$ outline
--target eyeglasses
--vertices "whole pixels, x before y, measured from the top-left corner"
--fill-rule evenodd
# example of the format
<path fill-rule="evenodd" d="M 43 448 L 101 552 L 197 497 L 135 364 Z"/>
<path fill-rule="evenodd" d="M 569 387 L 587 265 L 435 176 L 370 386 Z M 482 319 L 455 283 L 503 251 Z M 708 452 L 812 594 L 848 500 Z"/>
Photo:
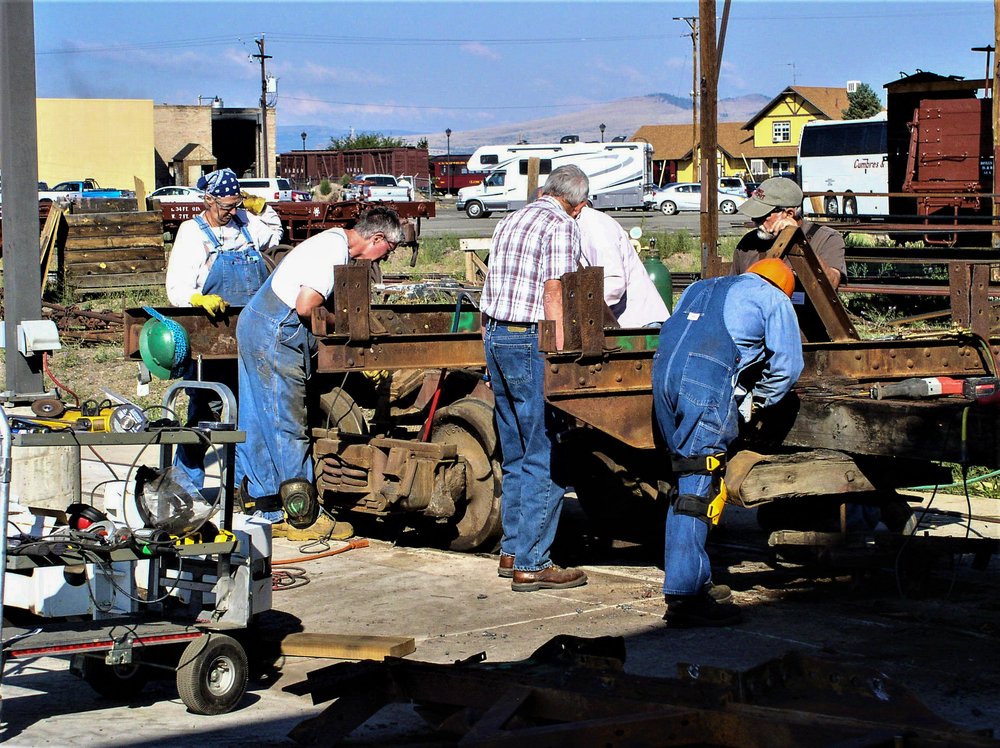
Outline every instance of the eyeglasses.
<path fill-rule="evenodd" d="M 235 211 L 244 206 L 242 199 L 230 204 L 224 204 L 213 198 L 213 202 L 222 213 L 227 213 Z"/>

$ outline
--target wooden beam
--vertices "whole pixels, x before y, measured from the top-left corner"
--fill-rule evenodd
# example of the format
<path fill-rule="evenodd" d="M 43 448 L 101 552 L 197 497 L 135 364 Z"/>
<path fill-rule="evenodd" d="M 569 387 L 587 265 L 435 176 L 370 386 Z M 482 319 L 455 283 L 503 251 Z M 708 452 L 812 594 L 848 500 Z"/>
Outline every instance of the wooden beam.
<path fill-rule="evenodd" d="M 287 656 L 314 657 L 359 660 L 373 659 L 380 660 L 386 657 L 401 657 L 415 652 L 415 641 L 413 637 L 393 636 L 322 634 L 317 633 L 292 633 L 285 636 L 280 642 L 281 654 Z"/>

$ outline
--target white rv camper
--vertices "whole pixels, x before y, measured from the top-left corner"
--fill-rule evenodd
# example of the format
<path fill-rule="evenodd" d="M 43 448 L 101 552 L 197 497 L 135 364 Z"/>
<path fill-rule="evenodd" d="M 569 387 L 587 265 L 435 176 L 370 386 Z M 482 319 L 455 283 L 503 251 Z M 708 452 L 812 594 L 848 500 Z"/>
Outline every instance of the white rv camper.
<path fill-rule="evenodd" d="M 652 146 L 644 142 L 612 142 L 608 143 L 579 143 L 500 145 L 479 147 L 468 161 L 468 169 L 487 172 L 481 184 L 463 188 L 458 193 L 457 210 L 464 210 L 470 218 L 484 217 L 495 211 L 516 210 L 528 202 L 527 189 L 528 158 L 539 158 L 539 186 L 543 186 L 548 174 L 554 169 L 565 164 L 577 165 L 586 173 L 590 181 L 590 203 L 597 209 L 643 208 L 644 186 L 652 181 Z"/>

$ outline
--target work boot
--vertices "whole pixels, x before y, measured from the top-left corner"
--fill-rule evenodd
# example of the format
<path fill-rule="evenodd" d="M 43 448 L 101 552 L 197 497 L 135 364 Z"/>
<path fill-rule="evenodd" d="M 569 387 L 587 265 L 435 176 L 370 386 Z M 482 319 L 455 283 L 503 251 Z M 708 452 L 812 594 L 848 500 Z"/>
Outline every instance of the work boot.
<path fill-rule="evenodd" d="M 515 558 L 514 556 L 501 553 L 499 559 L 498 572 L 498 576 L 502 578 L 512 578 L 514 575 L 514 564 Z"/>
<path fill-rule="evenodd" d="M 703 588 L 703 592 L 713 599 L 717 603 L 726 603 L 732 601 L 732 592 L 730 587 L 726 585 L 716 585 L 711 582 L 707 582 Z"/>
<path fill-rule="evenodd" d="M 528 571 L 514 570 L 512 579 L 511 590 L 522 592 L 535 591 L 541 589 L 566 589 L 581 586 L 587 583 L 587 575 L 580 569 L 566 569 L 553 565 L 539 571 Z"/>
<path fill-rule="evenodd" d="M 299 529 L 288 525 L 286 537 L 290 540 L 300 541 L 325 539 L 336 540 L 345 540 L 354 536 L 354 529 L 350 522 L 332 519 L 325 513 L 321 513 L 315 522 L 307 527 Z"/>
<path fill-rule="evenodd" d="M 670 628 L 713 627 L 729 626 L 742 621 L 742 613 L 735 604 L 717 602 L 706 593 L 692 595 L 664 595 L 667 606 L 663 619 Z"/>

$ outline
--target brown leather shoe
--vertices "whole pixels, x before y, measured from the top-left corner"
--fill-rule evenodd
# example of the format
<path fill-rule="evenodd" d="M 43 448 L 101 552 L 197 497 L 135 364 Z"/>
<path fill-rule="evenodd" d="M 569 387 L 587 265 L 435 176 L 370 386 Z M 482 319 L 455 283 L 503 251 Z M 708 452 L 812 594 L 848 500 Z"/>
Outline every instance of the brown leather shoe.
<path fill-rule="evenodd" d="M 514 556 L 501 553 L 499 559 L 498 572 L 498 576 L 502 578 L 512 578 L 514 575 Z"/>
<path fill-rule="evenodd" d="M 581 586 L 587 584 L 587 575 L 580 569 L 566 569 L 553 565 L 538 571 L 529 571 L 513 570 L 511 590 L 520 592 L 535 591 L 541 589 L 565 589 Z"/>

